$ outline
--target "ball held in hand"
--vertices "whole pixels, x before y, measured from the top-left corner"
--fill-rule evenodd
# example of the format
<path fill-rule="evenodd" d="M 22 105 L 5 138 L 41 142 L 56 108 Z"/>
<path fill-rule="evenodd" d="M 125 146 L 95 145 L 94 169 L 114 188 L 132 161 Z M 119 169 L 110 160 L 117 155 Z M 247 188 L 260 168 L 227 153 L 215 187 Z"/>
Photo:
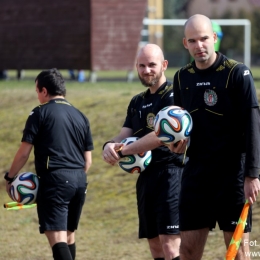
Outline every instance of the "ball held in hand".
<path fill-rule="evenodd" d="M 19 203 L 24 204 L 30 204 L 35 203 L 37 195 L 37 193 L 39 185 L 39 180 L 37 175 L 31 172 L 22 172 L 24 173 L 19 173 L 15 178 L 11 184 L 10 189 L 11 196 L 13 200 Z"/>
<path fill-rule="evenodd" d="M 178 106 L 167 106 L 159 111 L 156 116 L 154 122 L 154 129 L 155 133 L 160 140 L 164 143 L 166 144 L 175 143 L 190 136 L 192 129 L 193 124 L 191 115 L 190 115 L 188 111 Z"/>
<path fill-rule="evenodd" d="M 150 164 L 152 157 L 152 155 L 151 151 L 147 151 L 139 154 L 129 155 L 128 155 L 120 159 L 119 163 L 118 163 L 121 168 L 125 171 L 129 173 L 140 173 L 146 169 L 146 167 Z M 126 138 L 121 141 L 124 145 L 128 145 L 134 142 L 139 138 L 137 137 L 130 137 Z"/>

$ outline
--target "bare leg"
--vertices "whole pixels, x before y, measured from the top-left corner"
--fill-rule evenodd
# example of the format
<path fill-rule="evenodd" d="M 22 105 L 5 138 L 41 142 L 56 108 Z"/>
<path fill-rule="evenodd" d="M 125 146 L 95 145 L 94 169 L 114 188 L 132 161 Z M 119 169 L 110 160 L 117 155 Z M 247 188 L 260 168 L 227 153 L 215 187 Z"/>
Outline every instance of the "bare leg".
<path fill-rule="evenodd" d="M 156 237 L 152 239 L 148 239 L 147 238 L 150 249 L 151 254 L 153 258 L 164 258 L 164 254 L 163 251 L 159 237 Z"/>
<path fill-rule="evenodd" d="M 236 260 L 250 260 L 250 256 L 249 256 L 246 254 L 250 252 L 249 243 L 249 233 L 244 233 L 242 237 L 242 238 L 239 249 L 238 250 L 237 255 L 235 259 Z M 226 248 L 228 248 L 230 242 L 233 234 L 233 232 L 223 232 L 225 243 L 226 244 Z"/>
<path fill-rule="evenodd" d="M 53 258 L 56 259 L 73 260 L 70 250 L 67 243 L 67 231 L 45 231 L 45 234 L 47 238 L 52 249 L 53 254 Z"/>
<path fill-rule="evenodd" d="M 164 254 L 164 256 L 165 260 L 171 260 L 176 257 L 180 255 L 179 251 L 180 249 L 180 244 L 181 242 L 180 235 L 159 235 L 159 236 Z"/>
<path fill-rule="evenodd" d="M 75 243 L 75 232 L 67 231 L 67 242 L 68 244 L 72 244 Z"/>
<path fill-rule="evenodd" d="M 62 242 L 68 243 L 67 242 L 67 231 L 45 231 L 45 234 L 48 240 L 51 247 L 57 243 Z"/>
<path fill-rule="evenodd" d="M 180 256 L 181 260 L 200 260 L 202 257 L 206 241 L 208 236 L 209 230 L 209 228 L 206 228 L 202 229 L 189 231 L 185 231 L 181 232 L 181 237 Z"/>

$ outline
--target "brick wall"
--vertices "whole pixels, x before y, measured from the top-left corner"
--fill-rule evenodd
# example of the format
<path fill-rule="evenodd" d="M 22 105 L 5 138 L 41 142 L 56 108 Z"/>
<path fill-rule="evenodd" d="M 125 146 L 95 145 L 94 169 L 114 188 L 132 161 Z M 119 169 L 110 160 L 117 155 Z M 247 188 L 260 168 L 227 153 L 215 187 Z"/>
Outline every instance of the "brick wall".
<path fill-rule="evenodd" d="M 143 27 L 142 21 L 145 15 L 147 5 L 147 1 L 143 0 L 95 0 L 91 2 L 92 8 L 91 30 L 92 34 L 91 42 L 92 48 L 92 66 L 93 70 L 115 70 L 119 69 L 124 70 L 129 70 L 133 69 L 136 53 L 138 48 L 138 44 L 141 38 L 140 33 Z"/>
<path fill-rule="evenodd" d="M 138 44 L 142 27 L 142 20 L 145 14 L 146 6 L 146 0 L 79 0 L 75 1 L 67 0 L 18 0 L 2 0 L 0 4 L 0 69 L 42 69 L 54 67 L 61 69 L 71 69 L 112 70 L 116 69 L 127 70 L 132 69 L 134 62 Z"/>
<path fill-rule="evenodd" d="M 41 69 L 55 67 L 61 69 L 90 67 L 90 43 L 89 39 L 90 31 L 90 1 L 76 1 L 64 0 L 60 1 L 30 0 L 3 0 L 0 5 L 0 68 L 11 69 Z"/>

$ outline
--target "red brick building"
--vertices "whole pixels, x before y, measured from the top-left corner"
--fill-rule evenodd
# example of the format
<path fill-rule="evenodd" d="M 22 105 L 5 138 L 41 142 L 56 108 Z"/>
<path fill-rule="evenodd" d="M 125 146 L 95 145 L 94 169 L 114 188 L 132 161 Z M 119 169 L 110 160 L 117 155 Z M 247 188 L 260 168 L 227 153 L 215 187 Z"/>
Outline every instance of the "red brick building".
<path fill-rule="evenodd" d="M 0 11 L 0 69 L 42 69 L 54 67 L 61 69 L 82 69 L 94 71 L 103 70 L 132 70 L 134 65 L 136 53 L 140 39 L 140 33 L 143 26 L 142 22 L 146 12 L 147 4 L 147 0 L 105 0 L 80 0 L 76 1 L 66 0 L 58 0 L 54 1 L 46 0 L 2 0 Z"/>

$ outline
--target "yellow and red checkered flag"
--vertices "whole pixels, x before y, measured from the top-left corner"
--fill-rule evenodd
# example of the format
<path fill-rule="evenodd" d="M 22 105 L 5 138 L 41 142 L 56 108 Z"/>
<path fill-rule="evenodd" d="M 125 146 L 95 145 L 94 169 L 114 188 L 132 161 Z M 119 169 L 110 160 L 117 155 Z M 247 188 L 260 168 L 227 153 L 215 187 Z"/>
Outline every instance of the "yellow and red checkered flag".
<path fill-rule="evenodd" d="M 225 256 L 224 260 L 234 260 L 235 258 L 241 242 L 243 233 L 246 225 L 246 223 L 248 212 L 250 205 L 248 201 L 249 200 L 246 200 L 238 221 L 237 225 L 231 240 Z"/>
<path fill-rule="evenodd" d="M 23 209 L 32 208 L 36 206 L 36 203 L 30 204 L 23 204 L 13 201 L 12 202 L 6 203 L 3 205 L 5 209 L 6 208 L 8 210 L 18 210 Z"/>

